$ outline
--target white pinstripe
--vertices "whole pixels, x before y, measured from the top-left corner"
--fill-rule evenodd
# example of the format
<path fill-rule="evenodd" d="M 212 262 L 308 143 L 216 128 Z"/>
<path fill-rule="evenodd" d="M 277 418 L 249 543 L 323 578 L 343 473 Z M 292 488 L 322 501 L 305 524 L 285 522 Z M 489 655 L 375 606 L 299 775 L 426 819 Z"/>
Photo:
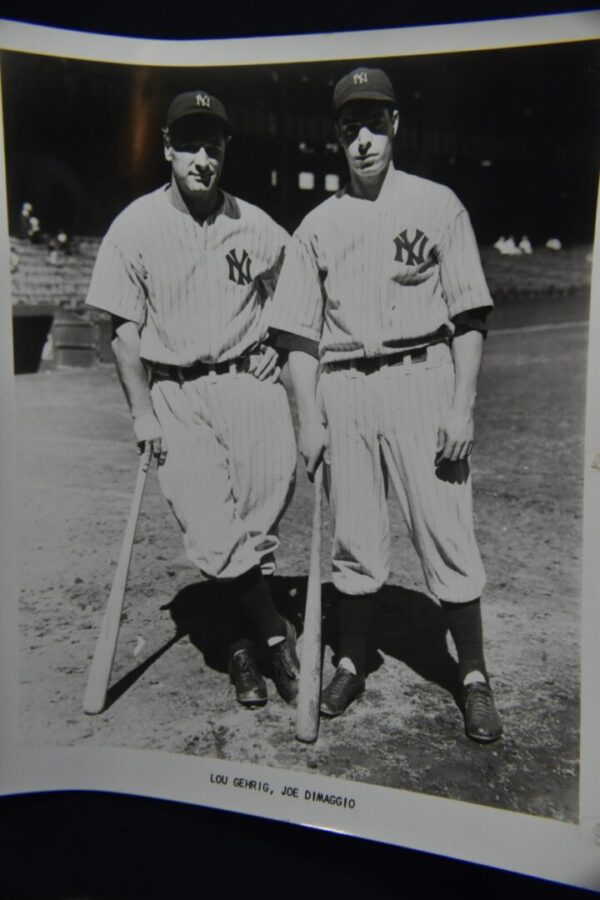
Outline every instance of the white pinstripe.
<path fill-rule="evenodd" d="M 346 594 L 370 594 L 379 588 L 389 573 L 389 517 L 387 507 L 387 478 L 392 481 L 421 561 L 428 590 L 438 599 L 464 603 L 479 596 L 486 578 L 473 531 L 470 478 L 455 484 L 439 479 L 434 463 L 437 429 L 453 398 L 454 374 L 450 350 L 445 342 L 431 347 L 427 362 L 389 366 L 368 375 L 350 367 L 332 371 L 326 366 L 337 361 L 374 357 L 381 359 L 403 347 L 429 345 L 434 337 L 453 335 L 452 318 L 461 312 L 492 305 L 467 212 L 449 188 L 391 169 L 375 202 L 353 197 L 346 188 L 310 212 L 298 228 L 286 255 L 269 317 L 271 327 L 318 341 L 322 371 L 319 388 L 328 422 L 331 460 L 330 484 L 335 527 L 332 561 L 334 584 Z M 440 254 L 431 279 L 410 287 L 395 280 L 400 266 L 423 262 L 435 244 Z"/>
<path fill-rule="evenodd" d="M 271 327 L 291 331 L 320 342 L 320 358 L 323 363 L 366 356 L 380 356 L 392 352 L 404 343 L 424 343 L 441 330 L 453 334 L 452 317 L 465 310 L 493 305 L 481 267 L 478 251 L 467 212 L 449 188 L 399 171 L 393 172 L 375 202 L 355 198 L 344 189 L 316 208 L 301 223 L 287 252 L 269 319 Z M 409 250 L 394 243 L 405 235 L 410 244 L 419 231 L 424 235 L 415 244 L 422 262 L 435 244 L 440 250 L 440 262 L 430 279 L 417 286 L 400 285 L 393 279 L 399 265 L 410 260 Z"/>
<path fill-rule="evenodd" d="M 288 241 L 288 234 L 257 207 L 226 194 L 222 208 L 202 223 L 174 207 L 167 197 L 167 188 L 162 188 L 132 202 L 115 220 L 100 246 L 86 303 L 138 323 L 141 329 L 142 357 L 151 361 L 177 365 L 189 365 L 197 361 L 218 362 L 237 358 L 266 336 L 266 328 L 263 313 L 265 294 L 262 283 L 271 279 L 273 270 L 278 268 L 282 249 Z M 240 260 L 245 250 L 250 259 L 250 283 L 240 284 L 230 278 L 227 256 L 233 251 Z"/>
<path fill-rule="evenodd" d="M 273 555 L 278 546 L 277 526 L 290 498 L 296 459 L 295 443 L 287 398 L 282 385 L 258 381 L 253 375 L 241 373 L 200 377 L 181 386 L 173 380 L 157 380 L 152 387 L 152 399 L 155 412 L 169 443 L 166 461 L 158 470 L 161 489 L 172 508 L 182 529 L 188 558 L 209 577 L 234 578 L 259 563 L 265 572 L 273 571 Z"/>
<path fill-rule="evenodd" d="M 450 350 L 443 343 L 430 350 L 431 361 L 385 367 L 369 375 L 350 369 L 323 373 L 319 386 L 328 422 L 331 464 L 330 479 L 335 528 L 332 556 L 334 584 L 347 595 L 376 592 L 389 575 L 389 526 L 386 473 L 391 479 L 414 544 L 422 562 L 426 584 L 433 597 L 456 602 L 474 599 L 482 593 L 485 577 L 473 530 L 470 478 L 464 484 L 448 483 L 437 476 L 434 463 L 437 425 L 452 399 L 454 376 Z"/>
<path fill-rule="evenodd" d="M 224 192 L 223 206 L 202 224 L 174 207 L 168 198 L 168 188 L 162 188 L 135 201 L 114 221 L 100 248 L 90 286 L 87 303 L 139 324 L 143 360 L 181 366 L 229 361 L 250 352 L 267 334 L 265 311 L 289 235 L 259 209 Z M 250 374 L 228 373 L 197 378 L 180 385 L 176 380 L 156 380 L 151 389 L 152 403 L 168 448 L 166 463 L 158 468 L 161 487 L 181 526 L 188 556 L 206 575 L 223 579 L 236 577 L 259 563 L 265 572 L 274 570 L 273 555 L 278 545 L 277 524 L 291 496 L 296 458 L 294 434 L 284 387 L 260 381 Z"/>

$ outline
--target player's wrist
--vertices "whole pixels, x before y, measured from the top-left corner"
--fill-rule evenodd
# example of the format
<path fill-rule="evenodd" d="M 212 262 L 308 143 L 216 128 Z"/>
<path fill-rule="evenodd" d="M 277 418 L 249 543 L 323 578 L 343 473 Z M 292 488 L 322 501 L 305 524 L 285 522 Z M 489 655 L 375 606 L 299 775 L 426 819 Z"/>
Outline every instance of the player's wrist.
<path fill-rule="evenodd" d="M 472 416 L 474 412 L 476 400 L 476 394 L 471 394 L 455 393 L 455 394 L 452 404 L 452 408 L 455 412 Z"/>
<path fill-rule="evenodd" d="M 302 432 L 308 434 L 319 431 L 324 428 L 324 426 L 319 412 L 316 410 L 308 416 L 305 417 L 299 416 L 299 427 Z"/>
<path fill-rule="evenodd" d="M 156 439 L 161 436 L 161 431 L 160 426 L 152 410 L 150 409 L 133 416 L 133 428 L 136 438 L 139 442 Z"/>

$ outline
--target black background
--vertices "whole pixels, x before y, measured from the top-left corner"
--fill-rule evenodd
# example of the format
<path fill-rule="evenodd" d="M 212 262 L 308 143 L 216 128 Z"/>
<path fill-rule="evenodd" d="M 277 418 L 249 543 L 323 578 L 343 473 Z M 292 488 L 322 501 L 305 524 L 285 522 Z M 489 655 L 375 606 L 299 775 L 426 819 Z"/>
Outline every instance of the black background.
<path fill-rule="evenodd" d="M 263 209 L 292 232 L 309 210 L 326 198 L 325 175 L 334 174 L 344 183 L 347 170 L 334 133 L 329 103 L 334 83 L 357 62 L 343 61 L 193 68 L 111 64 L 5 52 L 1 62 L 10 231 L 17 234 L 21 204 L 29 200 L 48 235 L 62 228 L 75 235 L 102 235 L 119 212 L 134 199 L 166 182 L 169 170 L 162 151 L 161 127 L 171 97 L 184 90 L 207 90 L 225 102 L 233 129 L 222 181 L 224 188 Z M 383 66 L 394 83 L 401 120 L 394 146 L 396 167 L 452 187 L 468 210 L 480 243 L 492 244 L 500 234 L 528 235 L 535 246 L 556 235 L 564 243 L 592 243 L 600 140 L 600 45 L 588 41 L 542 46 L 361 60 L 363 64 Z M 298 172 L 311 172 L 315 180 L 314 190 L 299 189 Z"/>
<path fill-rule="evenodd" d="M 1 799 L 0 848 L 0 898 L 28 899 L 93 900 L 235 896 L 327 898 L 343 900 L 349 898 L 503 897 L 512 895 L 539 898 L 582 896 L 584 891 L 423 853 L 281 823 L 168 802 L 107 794 L 68 792 Z M 452 2 L 403 2 L 358 6 L 293 4 L 271 11 L 256 4 L 149 3 L 132 6 L 115 2 L 96 4 L 46 3 L 42 11 L 28 3 L 0 2 L 0 16 L 24 21 L 108 33 L 173 39 L 343 30 L 423 24 L 591 9 L 595 6 L 564 2 L 495 2 Z M 600 849 L 598 885 L 600 891 Z"/>

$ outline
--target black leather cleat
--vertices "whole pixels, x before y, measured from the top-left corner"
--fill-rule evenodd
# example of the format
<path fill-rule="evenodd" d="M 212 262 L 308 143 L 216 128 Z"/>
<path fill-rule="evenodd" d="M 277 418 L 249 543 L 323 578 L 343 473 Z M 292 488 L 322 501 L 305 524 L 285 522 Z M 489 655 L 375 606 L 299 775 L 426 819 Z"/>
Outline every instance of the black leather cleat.
<path fill-rule="evenodd" d="M 268 698 L 266 683 L 259 671 L 255 660 L 248 649 L 240 649 L 231 656 L 228 667 L 230 678 L 235 688 L 236 698 L 239 703 L 249 707 L 265 706 Z"/>
<path fill-rule="evenodd" d="M 273 679 L 280 695 L 287 703 L 293 703 L 297 697 L 300 673 L 300 665 L 296 649 L 296 636 L 295 627 L 286 619 L 286 635 L 285 639 L 270 647 L 269 652 L 273 673 Z"/>
<path fill-rule="evenodd" d="M 331 681 L 321 694 L 320 710 L 323 715 L 330 717 L 334 717 L 343 713 L 352 701 L 364 693 L 365 687 L 365 680 L 362 676 L 356 675 L 342 667 L 338 667 Z"/>
<path fill-rule="evenodd" d="M 463 687 L 463 710 L 465 725 L 465 733 L 471 740 L 484 743 L 490 743 L 498 739 L 502 733 L 502 724 L 496 709 L 491 687 L 486 683 L 476 682 Z"/>

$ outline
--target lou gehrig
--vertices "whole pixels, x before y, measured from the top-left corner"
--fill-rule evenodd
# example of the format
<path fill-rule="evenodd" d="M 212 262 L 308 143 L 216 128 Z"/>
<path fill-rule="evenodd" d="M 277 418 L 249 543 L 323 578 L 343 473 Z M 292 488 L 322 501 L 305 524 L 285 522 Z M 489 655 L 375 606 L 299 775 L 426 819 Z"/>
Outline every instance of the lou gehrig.
<path fill-rule="evenodd" d="M 310 477 L 323 457 L 334 521 L 332 557 L 333 581 L 339 595 L 339 664 L 320 701 L 323 715 L 338 716 L 365 690 L 366 656 L 375 595 L 389 575 L 390 530 L 387 503 L 388 480 L 393 485 L 421 562 L 428 592 L 440 605 L 456 647 L 466 734 L 475 741 L 492 742 L 503 730 L 496 710 L 484 658 L 480 602 L 485 576 L 473 529 L 469 460 L 474 436 L 473 414 L 488 313 L 492 308 L 468 214 L 450 189 L 394 168 L 392 144 L 400 123 L 392 84 L 384 71 L 360 67 L 342 78 L 335 87 L 333 101 L 337 134 L 347 160 L 349 184 L 305 216 L 288 248 L 271 309 L 277 344 L 290 349 L 289 365 L 300 418 L 299 447 Z"/>
<path fill-rule="evenodd" d="M 239 702 L 250 707 L 266 704 L 267 685 L 257 663 L 258 651 L 265 651 L 276 687 L 287 703 L 297 696 L 299 669 L 293 626 L 275 608 L 265 576 L 273 572 L 278 523 L 292 495 L 296 455 L 295 441 L 286 392 L 279 381 L 278 354 L 264 343 L 267 332 L 265 315 L 289 235 L 263 211 L 221 190 L 219 183 L 231 130 L 225 108 L 217 98 L 199 90 L 176 95 L 168 110 L 163 136 L 165 157 L 171 167 L 171 182 L 131 203 L 113 222 L 100 247 L 86 302 L 113 315 L 113 350 L 140 451 L 149 443 L 158 462 L 159 484 L 180 525 L 188 557 L 204 575 L 222 583 L 222 597 L 234 605 L 236 623 L 229 654 L 229 672 Z"/>

